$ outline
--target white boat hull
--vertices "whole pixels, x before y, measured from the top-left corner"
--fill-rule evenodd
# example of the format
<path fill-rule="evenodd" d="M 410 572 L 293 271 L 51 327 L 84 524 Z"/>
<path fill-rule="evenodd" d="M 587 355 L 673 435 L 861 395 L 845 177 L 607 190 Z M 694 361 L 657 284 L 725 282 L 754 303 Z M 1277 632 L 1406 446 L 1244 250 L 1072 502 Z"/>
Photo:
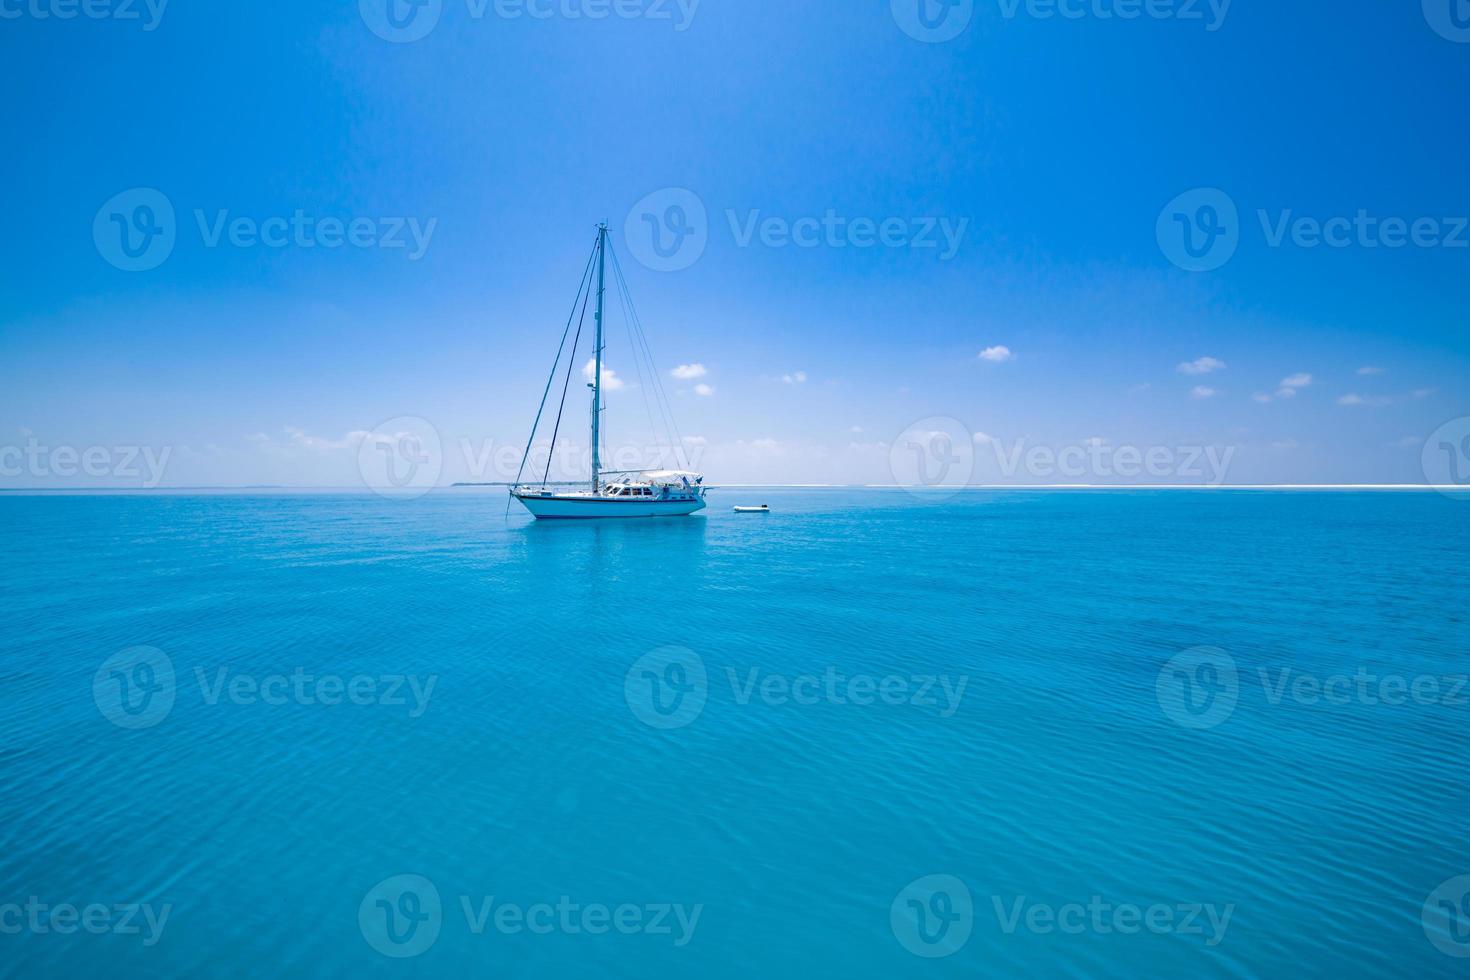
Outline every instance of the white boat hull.
<path fill-rule="evenodd" d="M 687 516 L 705 508 L 705 501 L 698 497 L 670 500 L 630 499 L 602 496 L 516 494 L 515 496 L 532 515 L 539 519 L 600 519 L 645 518 Z"/>

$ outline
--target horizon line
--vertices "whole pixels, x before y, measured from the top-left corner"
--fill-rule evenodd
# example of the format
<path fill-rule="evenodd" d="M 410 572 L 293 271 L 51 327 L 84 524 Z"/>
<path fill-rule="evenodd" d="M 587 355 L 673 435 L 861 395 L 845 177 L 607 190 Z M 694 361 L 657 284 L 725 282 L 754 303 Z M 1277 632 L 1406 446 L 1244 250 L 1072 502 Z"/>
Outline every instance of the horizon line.
<path fill-rule="evenodd" d="M 955 486 L 911 484 L 730 483 L 707 485 L 706 490 L 738 489 L 849 489 L 955 493 L 972 491 L 1086 490 L 1133 491 L 1172 490 L 1357 490 L 1470 492 L 1470 485 L 1366 483 L 1303 484 L 980 484 Z M 357 485 L 242 485 L 195 485 L 148 487 L 0 487 L 0 493 L 21 494 L 59 494 L 178 493 L 216 491 L 287 493 L 313 491 L 378 494 L 374 488 Z M 506 489 L 510 484 L 456 484 L 431 487 L 424 494 L 450 490 L 475 491 Z M 389 492 L 383 496 L 403 496 Z"/>

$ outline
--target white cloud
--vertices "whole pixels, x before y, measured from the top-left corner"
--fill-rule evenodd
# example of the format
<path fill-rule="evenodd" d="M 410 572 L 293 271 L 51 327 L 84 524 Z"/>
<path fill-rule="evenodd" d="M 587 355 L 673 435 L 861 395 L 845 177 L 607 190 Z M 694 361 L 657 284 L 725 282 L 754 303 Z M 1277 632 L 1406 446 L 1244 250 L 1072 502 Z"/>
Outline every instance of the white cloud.
<path fill-rule="evenodd" d="M 737 448 L 760 456 L 773 455 L 778 455 L 784 452 L 784 448 L 777 440 L 770 438 L 762 438 L 753 440 L 737 440 L 735 444 Z"/>
<path fill-rule="evenodd" d="M 1309 373 L 1301 372 L 1282 379 L 1274 396 L 1266 393 L 1256 393 L 1252 395 L 1253 400 L 1262 404 L 1270 403 L 1274 398 L 1285 399 L 1290 399 L 1295 397 L 1301 389 L 1311 385 L 1314 377 Z"/>
<path fill-rule="evenodd" d="M 694 386 L 694 392 L 701 397 L 707 397 L 711 396 L 715 393 L 715 389 L 707 384 L 701 383 Z"/>
<path fill-rule="evenodd" d="M 803 371 L 797 371 L 783 375 L 781 380 L 787 384 L 799 384 L 807 382 L 807 374 Z"/>
<path fill-rule="evenodd" d="M 983 445 L 991 444 L 995 442 L 994 438 L 988 434 L 983 432 L 974 432 L 973 437 L 974 444 Z"/>
<path fill-rule="evenodd" d="M 703 436 L 693 435 L 691 436 L 684 436 L 682 440 L 685 445 L 694 448 L 702 448 L 708 446 L 708 439 Z"/>
<path fill-rule="evenodd" d="M 1179 372 L 1190 375 L 1202 375 L 1225 369 L 1227 366 L 1225 362 L 1210 356 L 1203 356 L 1193 361 L 1182 363 L 1177 367 Z"/>
<path fill-rule="evenodd" d="M 284 442 L 262 432 L 248 434 L 243 437 L 256 451 L 278 459 L 289 459 L 300 460 L 309 454 L 325 456 L 356 450 L 368 439 L 391 440 L 404 437 L 405 433 L 390 434 L 356 430 L 350 431 L 340 438 L 333 438 L 314 435 L 297 426 L 286 425 L 282 429 L 286 436 Z M 212 443 L 205 447 L 211 455 L 223 455 L 224 451 Z"/>
<path fill-rule="evenodd" d="M 1283 379 L 1276 393 L 1276 397 L 1286 399 L 1295 397 L 1300 389 L 1310 386 L 1313 381 L 1313 377 L 1310 373 L 1301 372 Z"/>
<path fill-rule="evenodd" d="M 1403 448 L 1418 447 L 1422 445 L 1423 441 L 1420 437 L 1412 436 L 1406 436 L 1399 439 L 1396 443 L 1390 444 L 1396 447 Z"/>
<path fill-rule="evenodd" d="M 1199 400 L 1212 398 L 1218 393 L 1216 389 L 1206 386 L 1201 385 L 1193 388 L 1190 393 L 1191 397 Z"/>
<path fill-rule="evenodd" d="M 624 389 L 626 385 L 624 381 L 616 375 L 615 371 L 610 368 L 604 363 L 602 370 L 601 388 L 605 391 L 616 391 Z M 584 378 L 588 383 L 592 382 L 596 368 L 596 359 L 590 359 L 584 366 L 582 373 Z"/>
<path fill-rule="evenodd" d="M 856 434 L 860 434 L 864 431 L 863 427 L 854 425 L 850 428 L 850 432 Z"/>
<path fill-rule="evenodd" d="M 1338 404 L 1344 406 L 1357 406 L 1380 407 L 1386 406 L 1392 403 L 1392 399 L 1378 396 L 1364 396 L 1354 393 L 1341 396 L 1338 400 Z"/>
<path fill-rule="evenodd" d="M 978 355 L 980 359 L 994 363 L 1003 363 L 1011 360 L 1015 357 L 1012 352 L 1008 347 L 1001 345 L 997 345 L 986 348 Z"/>
<path fill-rule="evenodd" d="M 360 430 L 350 432 L 340 439 L 333 439 L 311 435 L 298 427 L 286 426 L 283 430 L 288 434 L 291 447 L 313 451 L 332 451 L 356 448 L 364 439 L 376 434 Z M 269 441 L 265 436 L 261 435 L 255 441 L 263 439 Z"/>
<path fill-rule="evenodd" d="M 1438 391 L 1434 388 L 1422 388 L 1420 389 L 1416 389 L 1411 395 L 1416 399 L 1422 399 L 1430 397 Z"/>
<path fill-rule="evenodd" d="M 1357 369 L 1356 373 L 1360 376 L 1369 376 L 1378 375 L 1384 373 L 1385 369 L 1377 366 L 1364 366 Z"/>
<path fill-rule="evenodd" d="M 706 376 L 708 372 L 704 365 L 700 363 L 691 363 L 693 364 L 681 365 L 672 370 L 671 374 L 675 379 L 684 380 L 692 380 Z"/>

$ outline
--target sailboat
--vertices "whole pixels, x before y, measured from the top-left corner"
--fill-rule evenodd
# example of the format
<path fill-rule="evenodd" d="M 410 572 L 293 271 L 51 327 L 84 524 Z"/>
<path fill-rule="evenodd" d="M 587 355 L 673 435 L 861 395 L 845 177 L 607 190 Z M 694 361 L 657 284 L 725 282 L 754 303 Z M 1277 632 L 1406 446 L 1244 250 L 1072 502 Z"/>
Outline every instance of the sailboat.
<path fill-rule="evenodd" d="M 522 461 L 510 495 L 538 519 L 591 519 L 689 516 L 705 508 L 703 476 L 685 469 L 660 469 L 648 471 L 606 471 L 602 469 L 605 303 L 609 251 L 608 226 L 600 223 L 596 241 L 584 272 Z M 593 358 L 590 368 L 591 410 L 591 476 L 585 488 L 549 483 L 550 469 L 586 311 L 593 266 L 596 270 Z M 574 320 L 578 327 L 566 359 L 565 379 L 541 483 L 522 483 L 533 444 L 544 417 Z M 636 359 L 641 352 L 648 360 L 655 397 L 663 399 L 658 406 L 671 432 L 670 447 L 676 449 L 681 445 L 671 421 L 671 414 L 616 256 L 612 252 L 613 266 Z M 580 303 L 582 318 L 576 314 Z"/>

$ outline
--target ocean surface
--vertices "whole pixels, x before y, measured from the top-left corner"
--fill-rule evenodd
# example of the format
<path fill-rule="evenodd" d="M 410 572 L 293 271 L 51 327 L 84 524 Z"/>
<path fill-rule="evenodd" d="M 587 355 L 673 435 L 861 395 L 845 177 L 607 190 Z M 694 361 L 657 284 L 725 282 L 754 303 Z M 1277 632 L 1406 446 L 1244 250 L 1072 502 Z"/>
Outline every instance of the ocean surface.
<path fill-rule="evenodd" d="M 968 492 L 949 498 L 894 490 L 727 490 L 699 518 L 644 522 L 532 523 L 493 491 L 442 491 L 411 502 L 365 494 L 0 495 L 0 976 L 804 977 L 1456 977 L 1470 964 L 1470 762 L 1469 501 L 1430 492 Z M 770 516 L 734 516 L 735 504 L 770 503 Z"/>

